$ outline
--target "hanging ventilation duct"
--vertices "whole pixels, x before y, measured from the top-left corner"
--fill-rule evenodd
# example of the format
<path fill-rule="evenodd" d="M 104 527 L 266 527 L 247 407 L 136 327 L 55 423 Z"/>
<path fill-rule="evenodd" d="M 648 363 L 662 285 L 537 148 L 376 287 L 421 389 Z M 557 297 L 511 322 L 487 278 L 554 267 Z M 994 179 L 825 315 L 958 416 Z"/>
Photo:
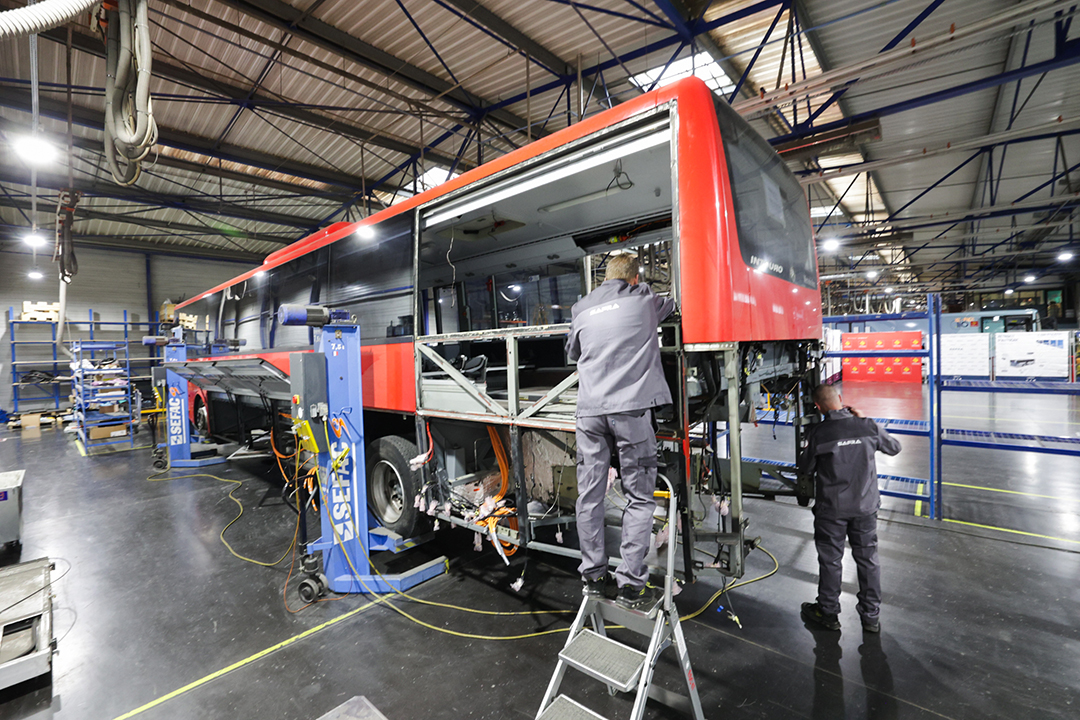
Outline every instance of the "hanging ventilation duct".
<path fill-rule="evenodd" d="M 11 10 L 0 12 L 0 41 L 39 33 L 63 25 L 99 4 L 102 0 L 43 0 L 43 2 Z"/>

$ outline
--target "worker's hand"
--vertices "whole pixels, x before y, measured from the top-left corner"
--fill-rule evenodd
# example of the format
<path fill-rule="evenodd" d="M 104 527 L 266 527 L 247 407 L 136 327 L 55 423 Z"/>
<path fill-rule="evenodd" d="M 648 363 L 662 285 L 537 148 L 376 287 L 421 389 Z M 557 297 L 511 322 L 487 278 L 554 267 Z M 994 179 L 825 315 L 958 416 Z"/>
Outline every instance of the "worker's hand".
<path fill-rule="evenodd" d="M 852 414 L 854 416 L 858 418 L 864 418 L 867 416 L 863 412 L 851 406 L 847 406 L 847 408 Z"/>

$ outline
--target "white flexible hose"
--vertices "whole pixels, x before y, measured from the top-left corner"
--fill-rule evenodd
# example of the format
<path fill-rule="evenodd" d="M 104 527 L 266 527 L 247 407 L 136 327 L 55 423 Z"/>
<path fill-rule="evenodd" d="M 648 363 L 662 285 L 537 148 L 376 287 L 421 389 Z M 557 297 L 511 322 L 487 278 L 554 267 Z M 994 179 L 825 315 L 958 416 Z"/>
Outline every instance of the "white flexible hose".
<path fill-rule="evenodd" d="M 0 12 L 0 41 L 39 33 L 62 25 L 99 4 L 102 0 L 44 0 L 41 2 L 20 8 Z"/>

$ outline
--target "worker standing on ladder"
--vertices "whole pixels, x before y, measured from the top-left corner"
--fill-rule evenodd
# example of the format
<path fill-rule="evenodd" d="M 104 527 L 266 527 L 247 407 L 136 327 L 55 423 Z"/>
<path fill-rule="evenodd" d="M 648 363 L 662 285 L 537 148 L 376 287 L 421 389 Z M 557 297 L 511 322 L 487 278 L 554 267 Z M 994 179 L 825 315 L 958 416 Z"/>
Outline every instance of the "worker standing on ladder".
<path fill-rule="evenodd" d="M 879 616 L 881 596 L 880 571 L 877 547 L 877 513 L 880 503 L 875 457 L 877 450 L 893 456 L 900 452 L 901 444 L 887 432 L 857 410 L 844 406 L 841 395 L 833 385 L 821 385 L 814 390 L 813 401 L 825 419 L 810 430 L 799 470 L 815 479 L 814 536 L 819 562 L 819 583 L 817 603 L 802 603 L 801 614 L 804 619 L 832 630 L 840 630 L 838 616 L 845 537 L 850 543 L 857 567 L 859 588 L 857 609 L 865 632 L 880 632 Z"/>
<path fill-rule="evenodd" d="M 644 559 L 650 544 L 657 466 L 654 409 L 673 402 L 661 365 L 657 332 L 659 323 L 672 313 L 675 301 L 657 296 L 647 285 L 640 283 L 640 267 L 636 256 L 622 253 L 609 259 L 604 282 L 574 305 L 567 349 L 569 358 L 576 361 L 579 375 L 576 426 L 578 494 L 576 516 L 582 560 L 579 570 L 583 577 L 585 595 L 607 595 L 608 580 L 604 514 L 612 452 L 618 450 L 622 485 L 627 504 L 623 514 L 620 563 L 615 575 L 619 605 L 633 609 L 649 608 L 660 598 L 655 589 L 647 586 L 648 572 Z"/>

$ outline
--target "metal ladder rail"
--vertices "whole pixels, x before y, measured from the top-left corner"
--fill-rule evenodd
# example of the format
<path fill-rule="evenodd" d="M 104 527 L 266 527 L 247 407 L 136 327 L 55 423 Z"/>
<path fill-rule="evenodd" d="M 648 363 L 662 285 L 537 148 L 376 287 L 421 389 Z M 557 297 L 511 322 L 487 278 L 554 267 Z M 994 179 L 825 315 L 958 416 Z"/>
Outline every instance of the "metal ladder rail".
<path fill-rule="evenodd" d="M 575 618 L 538 712 L 537 719 L 553 720 L 557 717 L 592 718 L 603 720 L 602 717 L 558 692 L 567 668 L 574 666 L 564 656 L 585 629 L 585 624 L 591 619 L 594 633 L 606 639 L 605 620 L 622 624 L 631 631 L 651 638 L 637 676 L 635 701 L 630 720 L 641 720 L 651 691 L 652 680 L 659 657 L 667 647 L 674 645 L 687 687 L 689 697 L 663 690 L 664 695 L 688 700 L 695 720 L 704 719 L 686 643 L 679 621 L 678 611 L 673 602 L 674 573 L 677 538 L 675 533 L 671 531 L 667 551 L 667 568 L 662 601 L 648 614 L 624 609 L 609 602 L 590 597 L 585 597 Z M 677 504 L 673 485 L 664 475 L 657 475 L 667 486 L 669 528 L 674 529 L 676 525 Z M 558 703 L 571 715 L 544 715 Z M 608 690 L 611 695 L 626 688 L 620 688 L 608 683 Z M 597 673 L 585 672 L 599 679 Z M 628 646 L 610 641 L 630 650 Z M 666 493 L 655 493 L 662 498 Z M 649 622 L 654 612 L 655 618 Z"/>

